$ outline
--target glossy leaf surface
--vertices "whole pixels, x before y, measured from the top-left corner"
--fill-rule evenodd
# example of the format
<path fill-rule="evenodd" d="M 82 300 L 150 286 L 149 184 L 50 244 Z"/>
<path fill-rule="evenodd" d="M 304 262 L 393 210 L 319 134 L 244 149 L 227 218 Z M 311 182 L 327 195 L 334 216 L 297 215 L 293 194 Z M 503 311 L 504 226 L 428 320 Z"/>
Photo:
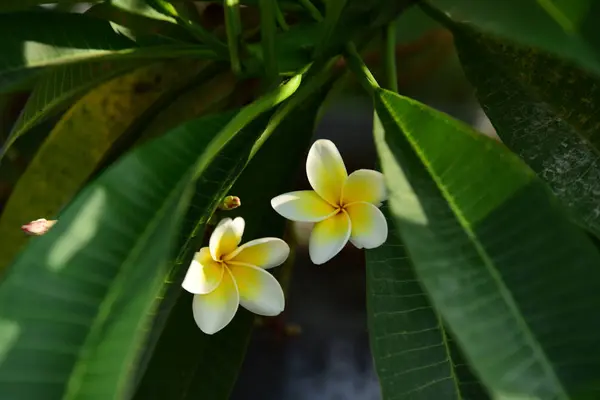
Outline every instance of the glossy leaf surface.
<path fill-rule="evenodd" d="M 548 182 L 556 195 L 562 200 L 578 223 L 600 237 L 600 123 L 595 105 L 600 101 L 600 83 L 596 77 L 571 64 L 530 48 L 514 46 L 477 32 L 464 26 L 456 25 L 454 31 L 455 41 L 463 67 L 470 82 L 475 86 L 478 99 L 504 143 L 523 158 L 540 177 Z"/>
<path fill-rule="evenodd" d="M 560 205 L 543 182 L 520 160 L 501 144 L 414 100 L 378 88 L 375 94 L 375 105 L 379 118 L 375 127 L 376 142 L 386 180 L 391 192 L 390 205 L 396 228 L 405 243 L 418 276 L 452 331 L 470 363 L 486 385 L 492 397 L 517 398 L 593 398 L 597 390 L 597 377 L 600 367 L 600 339 L 593 332 L 600 328 L 600 318 L 595 311 L 600 305 L 600 254 L 584 233 L 570 223 Z"/>

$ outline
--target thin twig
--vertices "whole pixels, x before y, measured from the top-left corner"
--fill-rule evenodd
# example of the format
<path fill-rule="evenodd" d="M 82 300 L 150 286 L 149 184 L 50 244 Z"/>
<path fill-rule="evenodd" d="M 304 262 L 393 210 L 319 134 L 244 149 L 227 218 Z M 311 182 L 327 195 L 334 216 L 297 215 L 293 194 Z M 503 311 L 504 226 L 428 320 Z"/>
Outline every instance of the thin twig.
<path fill-rule="evenodd" d="M 302 5 L 316 21 L 321 22 L 322 22 L 324 18 L 319 10 L 316 6 L 314 6 L 310 0 L 299 0 Z"/>
<path fill-rule="evenodd" d="M 395 21 L 391 21 L 384 29 L 384 60 L 385 80 L 386 88 L 394 92 L 398 93 L 398 84 L 396 62 L 396 32 Z"/>
<path fill-rule="evenodd" d="M 242 38 L 241 37 L 241 20 L 239 8 L 239 0 L 225 0 L 224 5 L 226 30 L 229 50 L 229 55 L 232 71 L 238 76 L 241 72 L 240 47 Z"/>
<path fill-rule="evenodd" d="M 276 8 L 276 18 L 279 25 L 283 31 L 287 31 L 289 30 L 289 26 L 286 21 L 284 15 L 278 2 L 277 1 L 275 2 Z"/>
<path fill-rule="evenodd" d="M 344 55 L 347 61 L 347 64 L 359 81 L 368 92 L 371 93 L 377 88 L 379 88 L 379 84 L 377 82 L 375 78 L 369 69 L 365 64 L 353 43 L 348 43 L 345 50 Z"/>
<path fill-rule="evenodd" d="M 275 52 L 276 17 L 276 0 L 259 0 L 260 10 L 261 42 L 263 50 L 264 64 L 266 75 L 266 91 L 273 89 L 279 82 L 277 59 Z"/>

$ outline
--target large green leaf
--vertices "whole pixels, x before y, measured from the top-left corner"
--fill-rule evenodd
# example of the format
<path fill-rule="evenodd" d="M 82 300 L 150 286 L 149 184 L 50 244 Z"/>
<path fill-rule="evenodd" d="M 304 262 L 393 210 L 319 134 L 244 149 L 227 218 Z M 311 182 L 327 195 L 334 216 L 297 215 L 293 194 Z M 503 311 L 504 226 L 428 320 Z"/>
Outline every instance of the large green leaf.
<path fill-rule="evenodd" d="M 177 57 L 185 55 L 197 57 L 211 57 L 212 52 L 201 46 L 185 44 L 169 46 L 138 47 L 135 43 L 114 31 L 109 22 L 82 14 L 76 14 L 36 11 L 0 14 L 0 48 L 3 52 L 0 56 L 0 77 L 5 73 L 18 71 L 23 69 L 86 61 L 103 58 L 144 58 Z"/>
<path fill-rule="evenodd" d="M 404 399 L 469 400 L 488 399 L 487 395 L 477 380 L 469 375 L 468 367 L 451 339 L 437 311 L 433 308 L 414 271 L 403 243 L 394 228 L 394 222 L 386 205 L 382 209 L 390 226 L 389 236 L 385 244 L 375 249 L 366 251 L 367 283 L 367 309 L 371 347 L 384 399 Z"/>
<path fill-rule="evenodd" d="M 537 174 L 548 182 L 557 196 L 568 206 L 571 213 L 578 222 L 600 237 L 600 133 L 600 120 L 594 107 L 600 102 L 600 84 L 597 79 L 574 66 L 532 49 L 518 47 L 498 41 L 463 26 L 455 25 L 453 31 L 462 64 L 469 80 L 476 88 L 476 96 L 505 144 L 520 155 Z"/>
<path fill-rule="evenodd" d="M 0 397 L 9 399 L 70 398 L 100 399 L 120 398 L 129 390 L 127 376 L 137 359 L 138 347 L 145 336 L 146 316 L 153 307 L 154 299 L 168 270 L 167 261 L 184 200 L 182 196 L 191 176 L 193 164 L 201 147 L 194 148 L 198 142 L 187 130 L 182 130 L 145 146 L 118 163 L 82 192 L 60 217 L 60 221 L 45 235 L 34 240 L 12 266 L 0 289 L 0 322 L 2 357 L 0 361 Z M 216 131 L 227 122 L 229 116 L 220 116 L 204 126 L 206 130 Z"/>
<path fill-rule="evenodd" d="M 600 368 L 600 315 L 596 312 L 600 304 L 600 255 L 586 235 L 569 221 L 549 189 L 520 159 L 501 144 L 474 131 L 465 125 L 416 101 L 378 88 L 374 93 L 377 115 L 375 133 L 377 148 L 391 196 L 389 201 L 396 228 L 406 246 L 417 275 L 492 397 L 507 399 L 592 399 L 597 397 Z"/>
<path fill-rule="evenodd" d="M 447 14 L 455 21 L 467 22 L 496 35 L 510 39 L 516 42 L 536 47 L 575 61 L 586 68 L 600 74 L 600 31 L 597 22 L 600 17 L 600 3 L 593 0 L 503 0 L 491 6 L 489 2 L 477 0 L 428 0 L 428 2 Z"/>
<path fill-rule="evenodd" d="M 182 249 L 179 260 L 183 267 L 172 281 L 176 284 L 171 293 L 176 302 L 136 396 L 140 400 L 154 398 L 219 400 L 228 398 L 244 356 L 247 342 L 252 329 L 253 316 L 244 310 L 240 310 L 230 325 L 216 335 L 204 335 L 194 323 L 191 312 L 192 295 L 181 290 L 179 285 L 194 252 L 204 245 L 201 235 Z M 270 205 L 270 199 L 283 192 L 290 190 L 293 182 L 290 178 L 300 168 L 312 136 L 316 115 L 322 99 L 331 85 L 327 84 L 305 101 L 299 103 L 280 123 L 276 115 L 270 122 L 280 124 L 252 159 L 228 193 L 241 197 L 242 207 L 224 214 L 228 217 L 241 216 L 247 221 L 243 242 L 256 238 L 270 236 L 282 237 L 285 221 L 274 213 Z M 215 182 L 201 182 L 196 192 L 202 194 L 206 186 Z M 197 221 L 188 214 L 187 221 L 193 224 Z M 199 221 L 199 233 L 204 231 L 203 221 Z M 227 180 L 222 184 L 226 185 L 232 181 Z M 230 165 L 235 165 L 235 161 L 231 160 Z"/>

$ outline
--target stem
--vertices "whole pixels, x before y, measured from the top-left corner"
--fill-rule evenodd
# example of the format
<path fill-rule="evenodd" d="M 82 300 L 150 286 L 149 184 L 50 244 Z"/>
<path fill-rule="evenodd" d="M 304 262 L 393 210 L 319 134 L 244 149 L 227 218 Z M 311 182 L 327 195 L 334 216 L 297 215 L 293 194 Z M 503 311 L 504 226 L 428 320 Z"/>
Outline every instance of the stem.
<path fill-rule="evenodd" d="M 314 6 L 310 0 L 299 0 L 302 5 L 316 21 L 321 22 L 323 21 L 323 17 L 319 10 L 316 6 Z"/>
<path fill-rule="evenodd" d="M 261 41 L 263 52 L 266 77 L 266 89 L 269 90 L 274 88 L 279 82 L 277 59 L 275 51 L 276 19 L 276 13 L 277 7 L 276 0 L 259 0 L 260 9 Z"/>
<path fill-rule="evenodd" d="M 236 135 L 237 133 L 261 114 L 273 108 L 294 94 L 300 85 L 302 79 L 302 75 L 297 75 L 285 83 L 241 109 L 221 130 L 210 142 L 198 159 L 194 167 L 194 179 L 197 179 L 208 167 L 214 154 L 218 154 Z M 254 152 L 250 156 L 246 162 L 247 163 L 258 150 L 259 144 L 255 143 L 252 149 Z M 264 132 L 261 137 L 265 136 Z"/>
<path fill-rule="evenodd" d="M 201 25 L 193 21 L 190 17 L 190 11 L 185 7 L 181 7 L 177 8 L 172 4 L 164 0 L 155 0 L 155 6 L 157 6 L 161 12 L 177 20 L 193 37 L 206 44 L 214 50 L 214 52 L 222 58 L 226 58 L 228 54 L 227 50 L 227 46 L 209 32 L 204 29 Z"/>
<path fill-rule="evenodd" d="M 334 31 L 339 22 L 340 18 L 348 0 L 331 0 L 327 2 L 325 18 L 322 24 L 323 32 L 319 43 L 317 43 L 314 53 L 314 58 L 317 58 L 321 57 L 329 45 L 329 42 Z"/>
<path fill-rule="evenodd" d="M 226 30 L 229 50 L 229 55 L 232 71 L 238 76 L 241 72 L 240 50 L 241 32 L 241 21 L 239 9 L 239 0 L 225 0 L 224 5 Z"/>
<path fill-rule="evenodd" d="M 353 43 L 348 43 L 345 50 L 344 54 L 347 61 L 348 65 L 363 87 L 371 94 L 375 89 L 379 88 L 379 84 L 377 82 L 375 78 L 367 66 L 366 66 Z"/>
<path fill-rule="evenodd" d="M 331 59 L 324 67 L 313 74 L 314 68 L 307 67 L 297 75 L 300 76 L 309 75 L 307 83 L 301 86 L 291 98 L 273 114 L 267 126 L 261 135 L 256 141 L 250 153 L 249 160 L 253 157 L 263 144 L 279 125 L 289 114 L 300 106 L 317 90 L 318 90 L 330 80 L 335 78 L 339 71 L 335 71 L 332 67 L 336 59 Z"/>
<path fill-rule="evenodd" d="M 216 54 L 222 57 L 227 57 L 228 53 L 227 46 L 217 38 L 203 28 L 203 27 L 184 17 L 180 17 L 179 20 L 182 24 L 188 31 L 190 34 L 200 41 L 206 44 L 214 50 Z"/>
<path fill-rule="evenodd" d="M 286 21 L 285 18 L 284 14 L 282 12 L 278 2 L 276 1 L 275 0 L 276 12 L 276 18 L 279 25 L 283 31 L 287 31 L 289 30 L 289 26 Z"/>
<path fill-rule="evenodd" d="M 396 29 L 394 21 L 392 21 L 385 27 L 384 48 L 384 60 L 385 80 L 386 88 L 396 93 L 398 92 L 398 84 L 396 62 Z"/>

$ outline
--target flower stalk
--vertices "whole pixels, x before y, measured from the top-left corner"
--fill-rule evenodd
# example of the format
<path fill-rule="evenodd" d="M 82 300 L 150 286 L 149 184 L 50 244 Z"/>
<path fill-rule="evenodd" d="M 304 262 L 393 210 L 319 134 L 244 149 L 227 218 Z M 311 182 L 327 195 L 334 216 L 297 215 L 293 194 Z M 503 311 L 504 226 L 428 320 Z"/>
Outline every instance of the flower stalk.
<path fill-rule="evenodd" d="M 225 0 L 224 4 L 225 22 L 231 67 L 234 74 L 239 75 L 241 74 L 241 66 L 240 51 L 242 38 L 241 20 L 239 8 L 239 0 Z"/>

